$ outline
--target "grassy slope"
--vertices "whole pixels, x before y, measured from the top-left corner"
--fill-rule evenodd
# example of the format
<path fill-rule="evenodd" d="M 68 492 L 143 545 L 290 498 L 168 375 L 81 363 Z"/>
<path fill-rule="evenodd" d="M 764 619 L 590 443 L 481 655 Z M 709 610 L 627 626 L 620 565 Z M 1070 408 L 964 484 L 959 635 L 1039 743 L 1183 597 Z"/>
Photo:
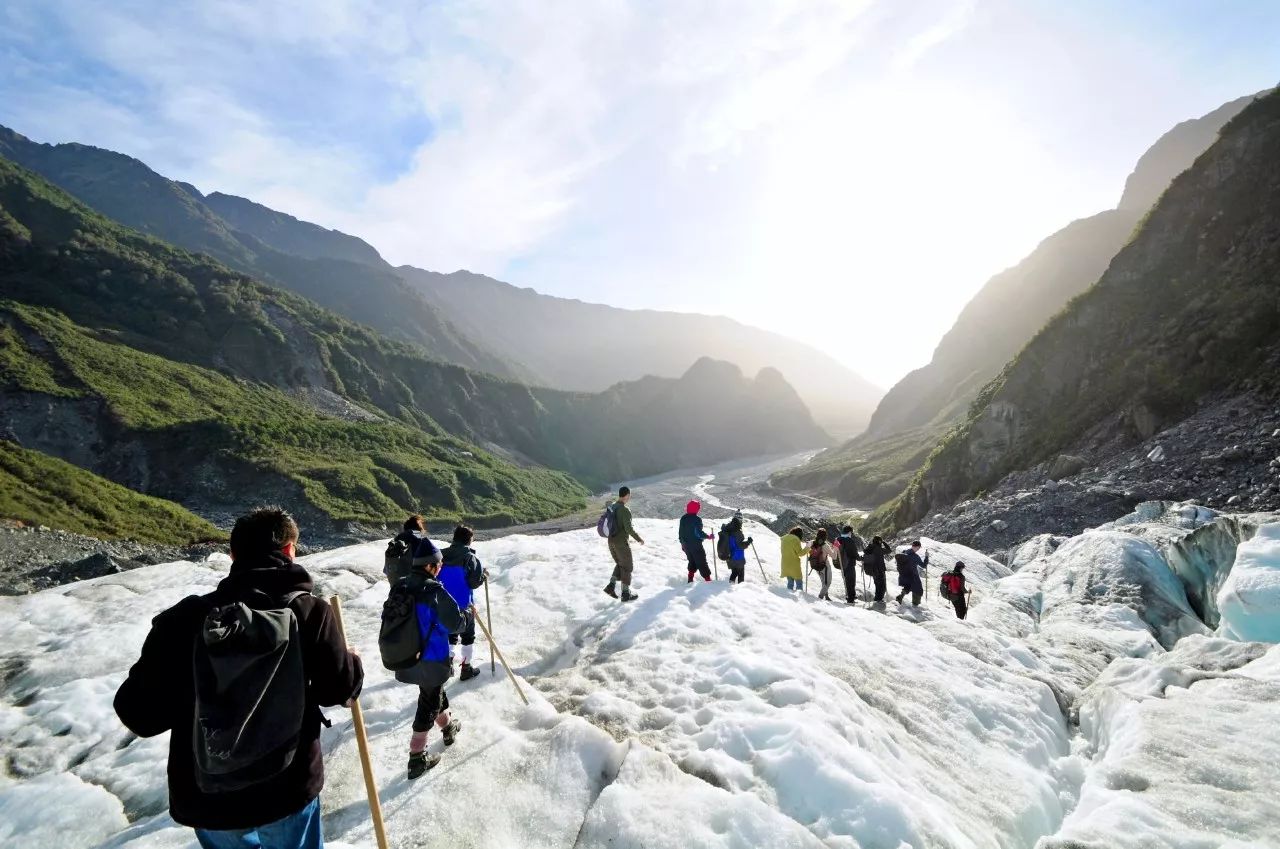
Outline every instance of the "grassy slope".
<path fill-rule="evenodd" d="M 142 542 L 171 545 L 225 539 L 225 534 L 209 523 L 173 503 L 139 494 L 63 461 L 0 440 L 0 517 L 30 524 L 43 524 L 83 534 L 109 539 L 129 538 Z"/>
<path fill-rule="evenodd" d="M 138 351 L 103 335 L 80 328 L 57 312 L 0 301 L 0 321 L 8 322 L 0 332 L 0 381 L 12 389 L 101 399 L 121 432 L 161 445 L 166 434 L 186 434 L 198 440 L 204 456 L 240 462 L 297 483 L 311 505 L 336 521 L 391 522 L 416 509 L 435 519 L 463 517 L 480 523 L 536 521 L 580 508 L 585 491 L 565 475 L 541 469 L 519 469 L 468 443 L 446 436 L 434 436 L 396 421 L 356 422 L 321 416 L 275 388 L 234 379 L 216 372 Z M 22 336 L 40 340 L 38 345 L 25 344 Z M 162 464 L 166 458 L 158 455 L 152 463 Z"/>

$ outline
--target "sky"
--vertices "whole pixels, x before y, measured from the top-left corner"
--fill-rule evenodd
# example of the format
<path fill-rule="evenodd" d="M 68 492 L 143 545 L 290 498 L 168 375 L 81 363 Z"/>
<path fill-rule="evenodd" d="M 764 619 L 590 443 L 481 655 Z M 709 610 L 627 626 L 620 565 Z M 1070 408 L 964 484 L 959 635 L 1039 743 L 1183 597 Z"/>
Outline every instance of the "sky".
<path fill-rule="evenodd" d="M 1143 151 L 1174 124 L 1280 82 L 1280 4 L 1271 0 L 911 0 L 649 0 L 478 0 L 471 2 L 410 0 L 148 1 L 10 0 L 0 6 L 0 122 L 41 142 L 79 141 L 135 155 L 166 176 L 237 195 L 367 239 L 391 262 L 442 271 L 467 269 L 551 294 L 622 306 L 716 313 L 810 341 L 884 387 L 925 362 L 964 304 L 992 274 L 1015 263 L 1064 223 L 1115 206 L 1128 173 Z"/>

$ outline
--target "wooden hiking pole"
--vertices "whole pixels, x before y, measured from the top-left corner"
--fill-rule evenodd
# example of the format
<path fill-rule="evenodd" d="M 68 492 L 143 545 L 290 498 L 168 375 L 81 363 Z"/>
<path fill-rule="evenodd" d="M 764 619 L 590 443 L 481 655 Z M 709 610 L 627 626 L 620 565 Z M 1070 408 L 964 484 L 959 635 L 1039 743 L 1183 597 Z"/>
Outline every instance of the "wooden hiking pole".
<path fill-rule="evenodd" d="M 492 632 L 491 608 L 490 603 L 487 574 L 484 579 L 484 588 L 486 604 L 486 617 L 488 621 L 488 632 Z M 492 641 L 490 641 L 491 649 L 491 676 L 496 674 L 493 645 Z"/>
<path fill-rule="evenodd" d="M 379 849 L 388 849 L 388 845 L 376 781 L 372 768 L 363 716 L 358 697 L 352 701 L 351 709 L 358 747 L 375 834 Z M 345 645 L 346 638 L 342 615 L 340 598 L 336 594 L 329 599 L 339 631 L 343 638 Z"/>
<path fill-rule="evenodd" d="M 754 545 L 754 541 L 752 540 L 751 548 L 757 560 L 758 565 L 762 574 L 762 579 L 767 585 L 769 582 L 761 561 Z"/>
<path fill-rule="evenodd" d="M 529 703 L 522 690 L 517 680 L 498 647 L 493 639 L 489 629 L 477 618 L 477 624 L 480 626 L 489 642 L 492 650 L 497 656 L 523 703 L 527 706 Z"/>

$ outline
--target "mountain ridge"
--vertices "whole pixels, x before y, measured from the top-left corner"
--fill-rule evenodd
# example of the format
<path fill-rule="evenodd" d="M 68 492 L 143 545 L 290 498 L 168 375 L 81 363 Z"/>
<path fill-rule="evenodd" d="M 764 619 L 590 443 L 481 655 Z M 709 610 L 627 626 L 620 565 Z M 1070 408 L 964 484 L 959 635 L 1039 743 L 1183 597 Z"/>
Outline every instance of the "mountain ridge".
<path fill-rule="evenodd" d="M 940 444 L 904 493 L 880 512 L 873 522 L 901 528 L 969 493 L 992 485 L 1011 472 L 1028 469 L 1083 441 L 1120 437 L 1122 443 L 1140 441 L 1189 417 L 1204 398 L 1218 392 L 1274 393 L 1280 379 L 1280 301 L 1276 298 L 1280 277 L 1280 135 L 1280 91 L 1254 100 L 1222 128 L 1216 141 L 1170 184 L 1131 241 L 1117 254 L 1099 281 L 1060 311 L 978 396 L 966 420 Z"/>
<path fill-rule="evenodd" d="M 1141 157 L 1126 182 L 1126 199 L 1119 206 L 1070 223 L 1042 240 L 1025 259 L 991 277 L 963 309 L 937 346 L 929 363 L 906 376 L 887 392 L 872 415 L 867 431 L 842 445 L 816 456 L 804 467 L 774 475 L 773 482 L 781 488 L 806 491 L 874 507 L 894 498 L 906 487 L 937 444 L 964 419 L 980 391 L 1069 300 L 1095 284 L 1149 210 L 1138 199 L 1148 196 L 1153 204 L 1172 179 L 1187 168 L 1214 139 L 1219 129 L 1256 97 L 1246 95 L 1199 117 L 1184 121 L 1162 135 Z"/>

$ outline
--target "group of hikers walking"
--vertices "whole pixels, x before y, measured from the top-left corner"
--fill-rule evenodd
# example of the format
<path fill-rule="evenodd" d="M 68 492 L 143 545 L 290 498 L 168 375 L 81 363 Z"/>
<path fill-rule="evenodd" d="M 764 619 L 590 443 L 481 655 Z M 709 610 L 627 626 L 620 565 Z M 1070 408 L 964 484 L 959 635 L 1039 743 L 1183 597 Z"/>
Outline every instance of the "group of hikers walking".
<path fill-rule="evenodd" d="M 318 796 L 325 781 L 319 728 L 329 725 L 324 707 L 351 707 L 379 838 L 383 842 L 381 815 L 358 702 L 365 678 L 361 658 L 346 642 L 337 597 L 332 604 L 314 595 L 314 580 L 295 559 L 300 531 L 292 516 L 278 507 L 259 508 L 237 520 L 230 536 L 232 567 L 212 593 L 187 597 L 155 617 L 140 654 L 116 694 L 113 707 L 125 727 L 142 738 L 170 732 L 168 761 L 169 813 L 176 822 L 192 827 L 202 849 L 319 849 L 323 844 Z M 379 639 L 381 660 L 399 682 L 419 688 L 408 744 L 407 778 L 414 781 L 440 762 L 440 754 L 428 752 L 430 731 L 437 728 L 444 747 L 453 745 L 463 726 L 453 715 L 445 686 L 455 673 L 462 683 L 479 675 L 472 658 L 478 625 L 500 659 L 490 631 L 476 617 L 475 594 L 489 579 L 472 545 L 474 532 L 462 524 L 454 529 L 450 545 L 439 549 L 428 535 L 421 516 L 410 516 L 386 549 L 383 571 L 392 585 L 382 611 Z M 781 538 L 781 573 L 792 592 L 805 587 L 804 564 L 820 576 L 820 598 L 829 600 L 833 572 L 842 571 L 847 602 L 855 603 L 858 563 L 875 584 L 875 602 L 885 601 L 888 546 L 878 535 L 864 548 L 847 525 L 834 540 L 823 529 L 806 545 L 803 528 L 795 527 Z M 615 565 L 604 592 L 622 602 L 634 601 L 632 543 L 645 544 L 634 527 L 625 486 L 597 523 Z M 698 501 L 689 501 L 677 532 L 687 559 L 687 582 L 712 580 L 704 543 L 717 535 L 705 530 Z M 728 564 L 730 582 L 742 583 L 753 538 L 746 536 L 741 512 L 720 527 L 715 556 Z M 913 605 L 920 604 L 928 555 L 918 540 L 895 554 L 901 602 L 909 592 Z M 964 564 L 959 562 L 940 582 L 960 619 L 967 613 Z"/>
<path fill-rule="evenodd" d="M 918 539 L 895 552 L 880 536 L 874 536 L 863 548 L 851 525 L 844 525 L 833 540 L 826 529 L 818 529 L 811 543 L 805 541 L 805 528 L 794 526 L 780 540 L 781 574 L 790 592 L 805 589 L 806 568 L 820 580 L 818 599 L 831 600 L 830 589 L 835 571 L 842 573 L 846 603 L 857 603 L 858 565 L 874 585 L 874 604 L 884 604 L 887 591 L 887 557 L 893 554 L 900 591 L 894 600 L 901 605 L 909 594 L 912 606 L 918 607 L 925 593 L 929 556 Z M 635 531 L 629 506 L 631 490 L 623 485 L 616 500 L 607 506 L 596 527 L 606 539 L 616 567 L 604 593 L 626 602 L 639 598 L 631 586 L 633 563 L 629 540 L 643 541 Z M 697 575 L 709 582 L 713 580 L 704 543 L 717 537 L 704 529 L 700 502 L 691 499 L 678 523 L 678 538 L 687 560 L 687 583 L 693 583 Z M 715 547 L 716 559 L 727 562 L 731 584 L 745 581 L 746 551 L 754 550 L 753 539 L 745 534 L 742 512 L 738 511 L 721 527 Z M 951 603 L 959 619 L 967 618 L 968 596 L 964 562 L 958 562 L 940 577 L 939 590 L 943 598 Z M 621 582 L 623 595 L 618 596 L 614 585 Z"/>

